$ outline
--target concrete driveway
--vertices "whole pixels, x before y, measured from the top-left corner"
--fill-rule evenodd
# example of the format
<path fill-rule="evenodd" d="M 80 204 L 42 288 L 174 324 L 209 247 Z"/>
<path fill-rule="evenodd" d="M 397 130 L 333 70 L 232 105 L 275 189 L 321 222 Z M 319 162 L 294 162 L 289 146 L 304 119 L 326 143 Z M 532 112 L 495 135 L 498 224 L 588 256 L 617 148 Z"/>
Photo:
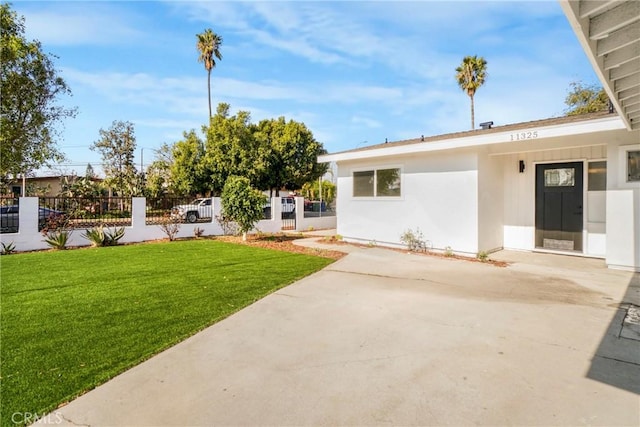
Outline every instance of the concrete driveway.
<path fill-rule="evenodd" d="M 376 248 L 354 248 L 349 255 L 322 271 L 281 290 L 123 374 L 46 417 L 50 424 L 87 425 L 600 425 L 640 425 L 640 341 L 620 335 L 630 303 L 640 306 L 638 274 L 607 270 L 601 260 L 534 254 L 501 252 L 493 257 L 514 262 L 505 268 L 473 262 L 414 255 Z"/>

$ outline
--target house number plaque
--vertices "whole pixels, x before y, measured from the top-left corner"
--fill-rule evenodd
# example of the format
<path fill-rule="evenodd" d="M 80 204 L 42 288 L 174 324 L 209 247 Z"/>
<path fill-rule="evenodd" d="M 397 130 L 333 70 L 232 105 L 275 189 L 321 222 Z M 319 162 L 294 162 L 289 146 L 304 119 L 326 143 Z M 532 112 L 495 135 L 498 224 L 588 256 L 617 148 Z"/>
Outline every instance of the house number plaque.
<path fill-rule="evenodd" d="M 538 138 L 538 132 L 536 131 L 529 131 L 525 132 L 511 133 L 511 141 L 520 141 L 525 140 L 534 139 Z"/>

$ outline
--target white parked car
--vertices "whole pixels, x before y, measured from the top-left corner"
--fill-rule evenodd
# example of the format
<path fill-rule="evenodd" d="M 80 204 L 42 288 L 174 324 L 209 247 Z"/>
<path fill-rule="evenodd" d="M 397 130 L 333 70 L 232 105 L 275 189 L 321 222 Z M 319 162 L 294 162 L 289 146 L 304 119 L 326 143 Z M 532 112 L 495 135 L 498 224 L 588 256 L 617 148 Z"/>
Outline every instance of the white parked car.
<path fill-rule="evenodd" d="M 295 198 L 291 197 L 283 197 L 281 198 L 282 204 L 282 213 L 285 214 L 293 214 L 295 211 Z"/>
<path fill-rule="evenodd" d="M 295 197 L 281 197 L 281 214 L 283 219 L 288 218 L 295 218 Z M 271 218 L 271 205 L 269 200 L 264 207 L 264 217 L 268 219 Z"/>
<path fill-rule="evenodd" d="M 189 204 L 174 206 L 172 209 L 172 216 L 180 218 L 190 223 L 194 223 L 200 219 L 212 218 L 212 198 L 202 198 L 195 200 Z"/>

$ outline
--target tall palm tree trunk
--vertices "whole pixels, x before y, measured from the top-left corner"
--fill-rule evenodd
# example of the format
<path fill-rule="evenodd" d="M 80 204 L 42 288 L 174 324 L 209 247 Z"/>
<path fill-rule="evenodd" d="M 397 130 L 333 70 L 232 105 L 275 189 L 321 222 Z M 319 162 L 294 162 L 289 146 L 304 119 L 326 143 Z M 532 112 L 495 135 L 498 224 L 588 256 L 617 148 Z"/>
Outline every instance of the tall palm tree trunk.
<path fill-rule="evenodd" d="M 471 103 L 471 129 L 472 131 L 475 127 L 474 108 L 474 96 L 472 95 L 470 95 Z"/>
<path fill-rule="evenodd" d="M 211 120 L 212 115 L 211 96 L 210 78 L 211 74 L 211 69 L 209 69 L 208 72 L 208 98 L 209 116 Z"/>

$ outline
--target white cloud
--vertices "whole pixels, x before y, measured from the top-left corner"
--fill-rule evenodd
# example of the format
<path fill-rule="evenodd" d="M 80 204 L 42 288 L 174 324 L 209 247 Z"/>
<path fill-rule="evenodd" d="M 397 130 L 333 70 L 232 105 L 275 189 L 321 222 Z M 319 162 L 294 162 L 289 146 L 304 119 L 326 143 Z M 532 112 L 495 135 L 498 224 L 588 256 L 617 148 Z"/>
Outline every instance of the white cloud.
<path fill-rule="evenodd" d="M 179 77 L 163 78 L 144 73 L 101 72 L 95 73 L 68 68 L 61 70 L 72 87 L 80 85 L 89 87 L 109 98 L 141 105 L 164 105 L 171 110 L 175 110 L 177 106 L 183 107 L 196 100 L 206 99 L 206 92 L 203 79 L 194 77 Z M 286 85 L 278 82 L 256 82 L 220 77 L 212 80 L 212 94 L 214 98 L 262 101 L 288 101 L 301 103 L 318 104 L 334 103 L 347 104 L 362 102 L 393 102 L 402 98 L 402 90 L 398 88 L 379 86 L 368 86 L 351 83 L 329 83 L 324 87 L 318 88 L 315 82 L 310 82 Z"/>
<path fill-rule="evenodd" d="M 40 41 L 46 45 L 58 46 L 81 45 L 119 45 L 128 44 L 146 37 L 145 31 L 140 26 L 140 17 L 130 17 L 126 11 L 109 3 L 95 2 L 88 8 L 80 2 L 76 3 L 52 2 L 48 3 L 36 2 L 37 8 L 33 8 L 31 3 L 15 5 L 18 12 L 25 16 L 27 35 Z"/>

